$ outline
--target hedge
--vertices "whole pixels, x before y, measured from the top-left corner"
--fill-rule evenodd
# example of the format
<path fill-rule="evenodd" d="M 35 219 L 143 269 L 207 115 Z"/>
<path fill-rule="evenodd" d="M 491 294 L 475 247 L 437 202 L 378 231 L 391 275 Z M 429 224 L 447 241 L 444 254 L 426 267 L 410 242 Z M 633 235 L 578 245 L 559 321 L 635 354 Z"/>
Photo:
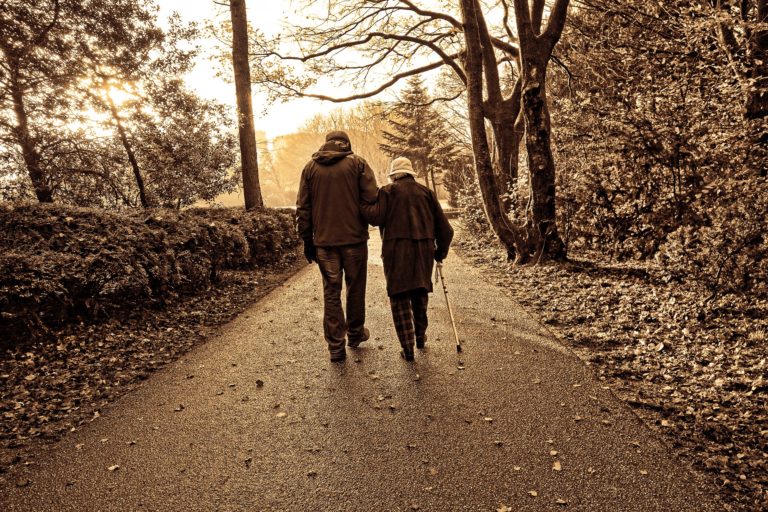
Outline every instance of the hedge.
<path fill-rule="evenodd" d="M 149 210 L 116 212 L 51 204 L 6 204 L 0 204 L 0 345 L 29 337 L 38 337 L 69 322 L 93 321 L 127 309 L 163 306 L 169 298 L 206 291 L 219 280 L 221 271 L 227 269 L 247 269 L 276 263 L 293 254 L 298 242 L 292 214 L 273 210 L 245 211 L 238 209 Z"/>

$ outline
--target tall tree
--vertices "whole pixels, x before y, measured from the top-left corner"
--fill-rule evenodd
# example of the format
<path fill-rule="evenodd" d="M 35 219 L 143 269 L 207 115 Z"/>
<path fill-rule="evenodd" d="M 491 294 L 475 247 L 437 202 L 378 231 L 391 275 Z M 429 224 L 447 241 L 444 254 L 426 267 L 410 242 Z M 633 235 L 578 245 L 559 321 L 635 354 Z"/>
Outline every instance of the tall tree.
<path fill-rule="evenodd" d="M 66 16 L 60 0 L 53 0 L 39 4 L 17 0 L 4 4 L 0 12 L 0 43 L 2 92 L 0 100 L 5 108 L 9 102 L 15 119 L 2 118 L 3 128 L 11 135 L 5 138 L 18 145 L 36 196 L 40 202 L 53 202 L 53 195 L 39 146 L 39 138 L 30 117 L 30 95 L 43 87 L 36 86 L 36 82 L 47 85 L 52 98 L 62 82 L 56 75 L 56 69 L 62 62 L 71 46 L 61 34 Z"/>
<path fill-rule="evenodd" d="M 246 6 L 245 0 L 230 0 L 230 8 L 232 27 L 232 58 L 237 100 L 238 120 L 243 186 L 246 209 L 262 208 L 264 205 L 259 182 L 256 139 L 252 101 L 250 67 L 248 46 L 248 28 Z"/>
<path fill-rule="evenodd" d="M 418 177 L 422 178 L 437 193 L 436 174 L 440 174 L 458 149 L 452 141 L 444 120 L 435 108 L 421 78 L 415 76 L 408 79 L 407 84 L 400 97 L 384 113 L 387 127 L 381 132 L 384 142 L 380 144 L 381 149 L 390 157 L 405 156 L 413 162 Z"/>
<path fill-rule="evenodd" d="M 521 79 L 522 111 L 525 121 L 525 134 L 530 176 L 529 235 L 535 242 L 534 259 L 538 261 L 542 256 L 553 259 L 565 259 L 566 249 L 558 233 L 556 213 L 556 169 L 551 147 L 551 125 L 547 94 L 547 69 L 554 49 L 561 36 L 565 23 L 569 0 L 554 0 L 546 27 L 542 29 L 545 0 L 514 0 L 516 22 L 520 51 L 519 55 Z"/>
<path fill-rule="evenodd" d="M 82 84 L 96 66 L 106 69 L 131 69 L 142 56 L 131 50 L 142 46 L 145 37 L 152 38 L 160 31 L 155 26 L 154 7 L 146 0 L 48 0 L 37 2 L 30 0 L 6 0 L 0 10 L 0 119 L 0 139 L 17 147 L 38 201 L 45 202 L 53 201 L 55 184 L 52 180 L 53 170 L 48 166 L 56 160 L 56 154 L 66 143 L 70 125 L 83 121 L 81 92 Z"/>

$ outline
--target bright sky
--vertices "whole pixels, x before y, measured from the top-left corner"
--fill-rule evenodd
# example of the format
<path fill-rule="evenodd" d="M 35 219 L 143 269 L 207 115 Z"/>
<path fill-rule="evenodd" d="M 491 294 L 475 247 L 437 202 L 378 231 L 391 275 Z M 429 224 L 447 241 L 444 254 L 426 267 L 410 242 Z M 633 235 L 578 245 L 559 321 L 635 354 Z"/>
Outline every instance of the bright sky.
<path fill-rule="evenodd" d="M 296 131 L 299 126 L 314 115 L 338 107 L 336 104 L 310 99 L 298 99 L 285 103 L 276 103 L 269 105 L 265 96 L 254 90 L 254 113 L 256 117 L 256 129 L 267 133 L 268 138 Z M 219 65 L 205 57 L 201 57 L 195 69 L 187 79 L 189 85 L 195 89 L 203 96 L 234 106 L 235 102 L 234 83 L 230 83 L 216 76 Z M 296 3 L 289 0 L 248 0 L 248 22 L 255 28 L 267 34 L 273 34 L 279 31 L 286 17 L 296 16 Z M 164 19 L 177 10 L 184 20 L 203 24 L 208 20 L 228 20 L 230 15 L 227 7 L 217 5 L 211 0 L 157 0 L 160 10 L 160 18 Z M 208 45 L 214 44 L 209 41 Z"/>

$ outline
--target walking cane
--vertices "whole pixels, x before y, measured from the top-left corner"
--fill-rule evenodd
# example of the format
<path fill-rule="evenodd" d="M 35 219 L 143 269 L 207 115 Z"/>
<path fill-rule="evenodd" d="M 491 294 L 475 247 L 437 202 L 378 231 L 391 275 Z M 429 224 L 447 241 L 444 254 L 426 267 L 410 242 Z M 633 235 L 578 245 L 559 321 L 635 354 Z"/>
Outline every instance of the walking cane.
<path fill-rule="evenodd" d="M 436 276 L 439 276 L 442 286 L 451 322 L 456 343 L 456 349 L 458 353 L 462 353 L 462 348 L 456 325 L 450 302 L 448 297 L 448 293 L 443 275 L 442 268 L 442 262 L 436 262 Z"/>

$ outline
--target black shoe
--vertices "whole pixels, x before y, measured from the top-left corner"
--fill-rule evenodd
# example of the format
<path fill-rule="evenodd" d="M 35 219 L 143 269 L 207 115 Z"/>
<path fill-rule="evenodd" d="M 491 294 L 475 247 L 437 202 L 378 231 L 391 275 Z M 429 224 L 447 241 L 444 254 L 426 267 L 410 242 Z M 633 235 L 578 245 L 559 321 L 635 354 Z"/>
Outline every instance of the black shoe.
<path fill-rule="evenodd" d="M 330 361 L 333 362 L 342 362 L 346 360 L 346 351 L 342 349 L 342 351 L 334 353 L 331 353 L 330 357 Z"/>
<path fill-rule="evenodd" d="M 370 339 L 370 332 L 368 328 L 364 328 L 362 336 L 358 339 L 353 339 L 355 340 L 349 339 L 347 345 L 351 348 L 357 348 L 362 343 Z"/>
<path fill-rule="evenodd" d="M 425 333 L 422 338 L 416 338 L 416 348 L 420 349 L 424 349 L 427 337 Z"/>
<path fill-rule="evenodd" d="M 408 347 L 410 348 L 404 348 L 401 352 L 401 357 L 403 357 L 406 361 L 410 362 L 414 361 L 414 352 L 412 347 Z"/>

